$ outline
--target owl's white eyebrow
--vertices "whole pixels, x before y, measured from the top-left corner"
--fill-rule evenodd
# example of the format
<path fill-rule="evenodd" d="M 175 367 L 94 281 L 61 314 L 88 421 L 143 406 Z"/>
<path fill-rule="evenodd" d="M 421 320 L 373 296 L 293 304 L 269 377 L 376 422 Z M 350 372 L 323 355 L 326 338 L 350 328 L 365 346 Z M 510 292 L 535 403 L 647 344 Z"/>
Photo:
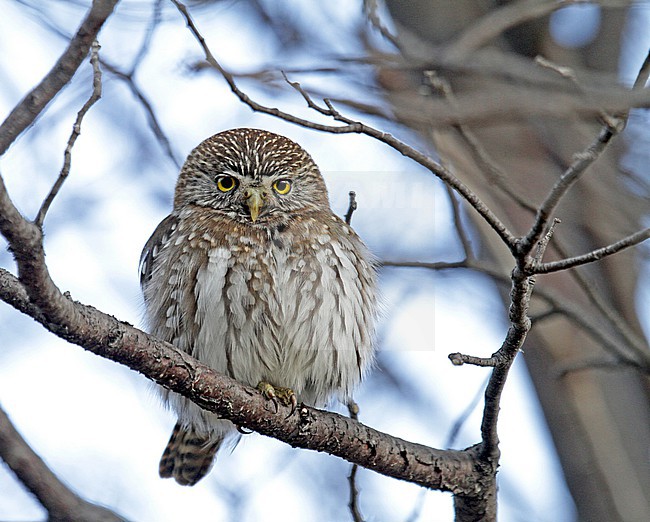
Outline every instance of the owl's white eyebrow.
<path fill-rule="evenodd" d="M 241 172 L 231 169 L 224 169 L 218 174 L 221 175 L 229 175 L 234 177 L 238 177 L 241 176 Z"/>

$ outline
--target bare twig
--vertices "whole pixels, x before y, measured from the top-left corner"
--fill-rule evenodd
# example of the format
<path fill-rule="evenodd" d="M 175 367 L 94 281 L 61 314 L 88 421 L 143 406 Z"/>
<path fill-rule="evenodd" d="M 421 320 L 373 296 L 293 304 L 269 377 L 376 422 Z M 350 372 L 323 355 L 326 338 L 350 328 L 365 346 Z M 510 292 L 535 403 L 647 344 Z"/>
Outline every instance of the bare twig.
<path fill-rule="evenodd" d="M 529 252 L 516 254 L 516 265 L 511 275 L 511 285 L 509 315 L 510 325 L 504 341 L 498 351 L 489 359 L 495 362 L 494 368 L 485 391 L 485 401 L 481 426 L 482 439 L 480 457 L 486 461 L 493 464 L 498 462 L 500 455 L 498 446 L 499 442 L 497 431 L 498 419 L 500 408 L 500 401 L 507 377 L 517 354 L 521 351 L 524 342 L 531 327 L 531 321 L 528 315 L 531 297 L 535 282 L 528 269 L 530 263 Z M 542 258 L 554 231 L 557 220 L 548 229 L 544 237 L 537 242 L 536 260 Z"/>
<path fill-rule="evenodd" d="M 572 163 L 552 187 L 544 201 L 537 210 L 535 220 L 527 235 L 519 242 L 519 251 L 529 253 L 537 242 L 559 202 L 569 189 L 580 177 L 601 155 L 613 137 L 622 131 L 625 126 L 629 116 L 629 112 L 623 112 L 613 117 L 606 117 L 603 126 L 595 140 L 583 152 L 576 154 Z M 650 52 L 648 52 L 634 82 L 633 91 L 642 91 L 650 75 Z"/>
<path fill-rule="evenodd" d="M 462 221 L 461 214 L 461 209 L 453 191 L 446 184 L 445 186 L 451 205 L 454 224 L 454 228 L 456 231 L 465 255 L 465 259 L 474 259 L 474 255 L 470 238 Z"/>
<path fill-rule="evenodd" d="M 356 480 L 358 469 L 358 465 L 354 463 L 351 467 L 350 474 L 348 478 L 349 488 L 349 500 L 348 505 L 353 522 L 363 522 L 364 520 L 359 507 L 359 491 L 357 487 Z M 352 399 L 350 399 L 347 404 L 349 415 L 353 420 L 358 421 L 359 409 L 358 404 Z"/>
<path fill-rule="evenodd" d="M 132 61 L 128 76 L 132 77 L 135 72 L 142 61 L 148 53 L 153 36 L 154 33 L 161 21 L 162 8 L 164 0 L 155 0 L 152 13 L 151 20 L 148 26 L 143 40 L 134 59 Z"/>
<path fill-rule="evenodd" d="M 521 241 L 520 245 L 523 252 L 529 253 L 540 238 L 558 204 L 569 189 L 580 177 L 601 155 L 611 140 L 621 130 L 606 124 L 600 131 L 598 136 L 584 152 L 576 154 L 573 162 L 552 187 L 546 198 L 537 210 L 535 220 L 529 232 Z"/>
<path fill-rule="evenodd" d="M 363 522 L 364 518 L 359 509 L 358 502 L 358 498 L 359 492 L 356 485 L 356 478 L 358 471 L 358 466 L 354 463 L 351 468 L 350 474 L 348 478 L 349 479 L 350 497 L 348 505 L 351 515 L 353 522 Z"/>
<path fill-rule="evenodd" d="M 0 406 L 0 457 L 13 472 L 20 481 L 36 498 L 48 513 L 48 520 L 53 521 L 78 520 L 90 520 L 100 522 L 114 522 L 126 520 L 105 508 L 86 501 L 79 497 L 64 484 L 32 449 L 14 427 L 4 410 Z"/>
<path fill-rule="evenodd" d="M 101 64 L 112 74 L 126 83 L 134 96 L 140 103 L 145 111 L 150 128 L 159 144 L 166 154 L 177 168 L 181 169 L 181 163 L 178 159 L 172 147 L 169 139 L 163 130 L 159 122 L 155 112 L 148 98 L 140 88 L 134 78 L 133 73 L 125 73 L 102 58 Z"/>
<path fill-rule="evenodd" d="M 311 108 L 343 124 L 339 126 L 326 125 L 307 120 L 274 108 L 264 106 L 254 101 L 237 86 L 233 76 L 224 69 L 213 55 L 195 24 L 185 5 L 177 0 L 172 0 L 184 18 L 190 30 L 203 49 L 206 59 L 222 76 L 229 86 L 231 90 L 240 100 L 254 111 L 264 113 L 303 127 L 336 134 L 349 133 L 365 134 L 387 145 L 426 168 L 432 173 L 459 193 L 484 219 L 511 250 L 516 249 L 516 238 L 493 212 L 481 201 L 479 197 L 455 176 L 427 155 L 411 147 L 393 136 L 358 121 L 348 118 L 337 111 L 328 99 L 323 100 L 327 108 L 320 107 L 311 101 L 309 95 L 295 82 L 290 83 L 303 97 Z"/>
<path fill-rule="evenodd" d="M 91 8 L 76 34 L 63 54 L 45 77 L 10 113 L 0 127 L 0 155 L 3 155 L 16 138 L 32 123 L 58 93 L 71 79 L 87 55 L 93 41 L 106 20 L 111 14 L 118 0 L 94 0 Z"/>
<path fill-rule="evenodd" d="M 534 62 L 540 66 L 555 72 L 563 78 L 567 79 L 574 85 L 582 91 L 582 87 L 580 85 L 577 77 L 574 70 L 570 67 L 562 66 L 551 61 L 542 55 L 535 56 Z"/>
<path fill-rule="evenodd" d="M 641 337 L 628 326 L 627 322 L 603 297 L 596 289 L 596 285 L 584 274 L 581 267 L 576 267 L 575 269 L 568 272 L 577 283 L 586 295 L 589 300 L 611 327 L 620 337 L 636 354 L 642 361 L 646 358 L 649 351 L 647 344 Z M 569 258 L 567 251 L 556 237 L 553 247 L 563 258 Z"/>
<path fill-rule="evenodd" d="M 500 401 L 504 386 L 511 367 L 517 354 L 521 349 L 531 326 L 531 322 L 528 316 L 528 309 L 532 287 L 531 278 L 524 275 L 518 266 L 513 270 L 512 279 L 511 302 L 509 313 L 510 326 L 500 349 L 490 358 L 496 363 L 485 391 L 485 402 L 481 427 L 482 442 L 480 455 L 485 461 L 497 464 L 499 457 L 497 426 L 500 407 Z"/>
<path fill-rule="evenodd" d="M 442 270 L 462 268 L 477 269 L 466 260 L 465 261 L 449 262 L 433 262 L 411 261 L 382 260 L 380 263 L 381 266 L 390 267 L 419 268 L 438 270 Z"/>
<path fill-rule="evenodd" d="M 56 181 L 41 206 L 34 221 L 37 226 L 42 227 L 46 215 L 54 199 L 57 195 L 70 172 L 72 156 L 71 152 L 81 132 L 81 124 L 86 114 L 94 104 L 101 98 L 102 90 L 102 79 L 101 70 L 99 64 L 99 54 L 100 46 L 95 39 L 91 47 L 90 56 L 90 60 L 93 70 L 93 84 L 91 96 L 82 107 L 78 113 L 64 152 L 64 164 Z"/>
<path fill-rule="evenodd" d="M 642 370 L 636 362 L 625 359 L 592 359 L 590 360 L 580 361 L 570 364 L 566 364 L 557 370 L 558 377 L 564 377 L 573 372 L 598 369 L 619 371 L 623 368 L 631 368 L 637 370 Z"/>
<path fill-rule="evenodd" d="M 452 124 L 469 147 L 480 171 L 485 175 L 489 182 L 496 186 L 522 208 L 532 213 L 536 212 L 536 207 L 531 203 L 526 200 L 512 189 L 512 183 L 483 146 L 475 134 L 465 125 L 461 123 Z M 452 90 L 451 85 L 434 71 L 425 71 L 424 75 L 431 87 L 442 94 L 449 102 L 452 107 L 456 110 L 460 107 Z"/>
<path fill-rule="evenodd" d="M 544 236 L 537 244 L 536 253 L 534 259 L 536 263 L 540 263 L 549 244 L 553 236 L 556 226 L 561 223 L 561 219 L 555 218 L 548 228 Z"/>
<path fill-rule="evenodd" d="M 633 85 L 633 89 L 636 90 L 643 89 L 646 85 L 650 76 L 650 49 L 641 66 L 638 74 Z"/>
<path fill-rule="evenodd" d="M 392 34 L 381 20 L 378 14 L 378 9 L 377 0 L 363 0 L 363 9 L 371 25 L 377 29 L 382 36 L 399 50 L 401 51 L 402 47 L 399 42 L 396 36 Z"/>
<path fill-rule="evenodd" d="M 498 358 L 496 353 L 492 356 L 488 358 L 478 357 L 466 354 L 456 352 L 448 355 L 449 360 L 456 366 L 460 366 L 467 364 L 483 367 L 495 367 L 501 362 Z"/>
<path fill-rule="evenodd" d="M 592 321 L 582 309 L 571 305 L 561 296 L 555 294 L 550 288 L 535 288 L 535 295 L 547 303 L 553 310 L 543 314 L 544 317 L 553 314 L 561 314 L 580 328 L 591 338 L 609 352 L 618 358 L 632 361 L 646 373 L 650 373 L 650 355 L 644 344 L 630 340 L 626 336 L 622 336 L 625 341 L 624 345 L 617 339 L 611 337 L 600 322 Z M 455 262 L 434 262 L 412 261 L 382 260 L 380 266 L 399 268 L 417 268 L 435 270 L 466 269 L 483 274 L 503 285 L 510 285 L 511 281 L 509 277 L 496 267 L 470 260 Z M 459 364 L 466 364 L 463 360 L 463 354 L 452 354 Z M 623 346 L 626 346 L 634 353 L 635 359 L 631 359 L 629 355 L 624 353 Z M 490 365 L 479 362 L 481 366 Z M 491 361 L 491 358 L 487 358 L 483 361 Z M 482 358 L 477 358 L 480 362 Z M 541 319 L 538 315 L 537 320 Z"/>
<path fill-rule="evenodd" d="M 357 208 L 356 193 L 353 191 L 349 191 L 349 205 L 346 213 L 344 217 L 346 224 L 350 225 L 353 213 Z"/>
<path fill-rule="evenodd" d="M 650 227 L 628 236 L 612 244 L 592 251 L 583 255 L 546 263 L 537 263 L 531 269 L 537 274 L 546 274 L 568 269 L 603 259 L 604 258 L 636 245 L 650 238 Z"/>
<path fill-rule="evenodd" d="M 445 448 L 451 448 L 455 443 L 459 433 L 466 421 L 476 408 L 480 402 L 480 401 L 483 396 L 483 391 L 489 380 L 489 375 L 488 377 L 477 390 L 477 392 L 468 405 L 458 417 L 450 430 L 444 445 Z"/>
<path fill-rule="evenodd" d="M 509 29 L 525 22 L 546 16 L 557 10 L 572 4 L 585 3 L 585 0 L 558 0 L 542 2 L 538 0 L 520 0 L 492 10 L 463 32 L 446 48 L 445 57 L 451 60 L 459 60 L 488 43 Z M 625 7 L 630 3 L 622 0 L 615 0 L 597 3 Z"/>

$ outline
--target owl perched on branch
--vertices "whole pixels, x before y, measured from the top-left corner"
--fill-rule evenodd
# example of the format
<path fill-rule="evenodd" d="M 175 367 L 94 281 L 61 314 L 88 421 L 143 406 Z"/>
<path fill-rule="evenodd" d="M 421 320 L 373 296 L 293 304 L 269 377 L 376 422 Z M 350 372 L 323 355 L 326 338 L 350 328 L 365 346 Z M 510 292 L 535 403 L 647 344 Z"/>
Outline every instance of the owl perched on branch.
<path fill-rule="evenodd" d="M 149 331 L 222 373 L 248 385 L 257 387 L 267 398 L 295 406 L 297 398 L 305 404 L 320 407 L 334 397 L 346 401 L 373 361 L 373 340 L 376 315 L 376 276 L 373 258 L 355 232 L 330 210 L 325 183 L 314 161 L 299 145 L 280 135 L 256 129 L 232 129 L 210 137 L 193 150 L 182 167 L 176 188 L 172 213 L 161 222 L 145 246 L 141 259 L 141 279 Z M 181 485 L 193 485 L 207 473 L 225 439 L 238 435 L 235 426 L 173 392 L 161 391 L 179 417 L 158 469 L 162 477 L 172 477 Z"/>

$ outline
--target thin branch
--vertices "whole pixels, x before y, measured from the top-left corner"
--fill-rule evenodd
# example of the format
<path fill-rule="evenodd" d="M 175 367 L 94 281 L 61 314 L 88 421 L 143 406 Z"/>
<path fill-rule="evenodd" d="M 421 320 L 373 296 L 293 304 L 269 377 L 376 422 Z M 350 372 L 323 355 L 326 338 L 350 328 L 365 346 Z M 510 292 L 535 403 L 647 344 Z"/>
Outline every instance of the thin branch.
<path fill-rule="evenodd" d="M 582 267 L 576 267 L 576 269 L 568 272 L 577 283 L 586 295 L 589 300 L 610 326 L 620 337 L 636 354 L 642 360 L 646 358 L 649 351 L 647 344 L 640 336 L 629 327 L 627 322 L 603 297 L 600 293 L 596 291 L 596 286 L 583 272 Z M 565 258 L 569 258 L 567 251 L 556 237 L 553 246 L 560 256 Z"/>
<path fill-rule="evenodd" d="M 100 63 L 112 74 L 126 83 L 134 96 L 140 103 L 145 111 L 150 128 L 159 144 L 165 153 L 170 159 L 177 169 L 181 169 L 181 163 L 178 159 L 172 147 L 169 139 L 163 130 L 159 122 L 155 112 L 150 102 L 147 97 L 137 84 L 132 73 L 125 73 L 104 59 Z"/>
<path fill-rule="evenodd" d="M 621 128 L 616 128 L 606 124 L 600 131 L 596 139 L 590 144 L 586 150 L 574 156 L 574 161 L 555 183 L 542 203 L 537 210 L 535 220 L 527 235 L 520 242 L 522 252 L 528 253 L 540 238 L 549 221 L 549 220 L 560 201 L 570 188 L 581 176 L 602 154 L 613 137 L 619 132 Z"/>
<path fill-rule="evenodd" d="M 638 74 L 633 85 L 633 89 L 636 90 L 644 89 L 650 77 L 650 50 L 649 50 L 641 66 Z"/>
<path fill-rule="evenodd" d="M 92 94 L 82 107 L 78 113 L 64 152 L 64 164 L 56 181 L 41 206 L 34 221 L 37 226 L 42 227 L 44 222 L 45 217 L 51 205 L 69 174 L 71 166 L 72 155 L 71 152 L 81 132 L 81 124 L 86 114 L 93 105 L 101 98 L 102 92 L 102 76 L 99 64 L 99 54 L 100 46 L 95 39 L 91 47 L 90 56 L 90 61 L 93 71 Z"/>
<path fill-rule="evenodd" d="M 599 369 L 610 370 L 620 370 L 624 368 L 632 368 L 636 370 L 642 370 L 634 361 L 617 359 L 613 360 L 609 359 L 591 359 L 593 360 L 581 361 L 563 365 L 557 372 L 558 377 L 564 377 L 571 373 L 579 371 Z"/>
<path fill-rule="evenodd" d="M 146 30 L 144 38 L 133 61 L 132 61 L 128 76 L 132 77 L 147 54 L 155 31 L 161 21 L 163 0 L 155 0 L 151 20 Z"/>
<path fill-rule="evenodd" d="M 535 295 L 547 303 L 555 311 L 551 313 L 562 315 L 572 322 L 606 350 L 621 360 L 627 360 L 641 369 L 645 374 L 650 374 L 650 354 L 642 342 L 636 342 L 634 338 L 623 335 L 624 342 L 623 346 L 620 341 L 611 337 L 600 322 L 590 321 L 583 309 L 575 307 L 569 304 L 564 297 L 557 295 L 549 288 L 535 288 Z M 504 285 L 512 284 L 510 278 L 497 268 L 488 266 L 484 263 L 468 260 L 457 262 L 432 262 L 385 260 L 380 262 L 381 266 L 391 267 L 418 268 L 434 270 L 465 269 L 481 273 Z M 464 364 L 463 357 L 473 357 L 460 354 L 451 354 L 458 363 Z M 634 359 L 622 351 L 624 345 L 634 353 Z M 483 364 L 481 358 L 475 358 L 471 361 L 478 359 L 480 366 L 488 366 L 491 364 Z M 492 358 L 485 358 L 483 362 L 492 361 Z"/>
<path fill-rule="evenodd" d="M 579 96 L 562 81 L 538 74 L 539 66 L 532 68 L 531 63 L 493 51 L 483 51 L 469 61 L 447 63 L 432 55 L 426 60 L 411 60 L 397 63 L 386 56 L 372 59 L 356 58 L 336 58 L 343 65 L 376 65 L 405 74 L 421 74 L 423 68 L 427 70 L 437 67 L 452 74 L 465 74 L 471 77 L 479 75 L 491 77 L 503 76 L 498 88 L 457 95 L 457 107 L 452 107 L 446 100 L 432 97 L 404 97 L 397 95 L 399 103 L 399 121 L 414 126 L 425 125 L 430 128 L 446 127 L 458 124 L 472 124 L 490 126 L 499 123 L 528 121 L 532 118 L 555 118 L 564 119 L 600 117 L 604 113 L 620 113 L 636 107 L 650 107 L 650 92 L 646 90 L 630 90 L 617 84 L 608 76 L 595 74 L 591 71 L 581 71 L 581 75 L 594 83 L 596 87 L 584 86 Z M 395 123 L 395 113 L 372 103 L 340 97 L 329 97 L 331 101 L 357 111 Z M 250 78 L 276 89 L 280 86 L 275 80 L 278 69 L 264 68 L 256 71 L 236 73 L 229 72 L 235 79 Z M 334 72 L 345 70 L 337 67 L 285 68 L 284 73 Z M 193 71 L 215 68 L 204 59 L 191 67 Z M 309 90 L 311 97 L 323 98 L 329 96 L 312 86 Z M 372 87 L 364 84 L 363 88 L 366 92 Z"/>
<path fill-rule="evenodd" d="M 540 263 L 549 244 L 554 234 L 556 228 L 561 222 L 561 220 L 555 217 L 552 222 L 548 228 L 546 233 L 542 239 L 537 243 L 536 253 L 534 259 L 536 263 Z"/>
<path fill-rule="evenodd" d="M 551 61 L 542 55 L 538 55 L 534 58 L 534 62 L 544 68 L 552 71 L 558 74 L 563 78 L 568 80 L 582 92 L 584 92 L 580 84 L 573 68 L 565 66 L 562 66 Z"/>
<path fill-rule="evenodd" d="M 512 279 L 511 302 L 509 313 L 510 326 L 500 349 L 491 357 L 496 363 L 485 391 L 485 401 L 481 426 L 482 443 L 480 456 L 485 460 L 496 464 L 499 459 L 498 439 L 497 428 L 501 397 L 506 380 L 515 357 L 521 349 L 531 326 L 531 322 L 527 314 L 532 286 L 531 278 L 523 275 L 521 269 L 517 268 L 513 271 Z"/>
<path fill-rule="evenodd" d="M 492 10 L 463 32 L 447 46 L 444 56 L 450 60 L 460 60 L 496 38 L 509 29 L 522 24 L 530 20 L 541 18 L 569 5 L 587 3 L 585 0 L 556 0 L 544 2 L 537 0 L 522 0 L 518 2 L 510 3 L 502 7 Z M 622 7 L 628 6 L 629 2 L 622 0 L 614 0 L 612 1 L 602 1 L 596 3 Z"/>
<path fill-rule="evenodd" d="M 532 324 L 528 314 L 533 289 L 535 282 L 528 269 L 530 263 L 529 254 L 526 252 L 516 255 L 516 266 L 513 270 L 511 276 L 512 281 L 510 295 L 509 319 L 510 323 L 505 339 L 498 351 L 491 357 L 496 363 L 485 391 L 485 399 L 481 429 L 482 442 L 480 456 L 484 461 L 494 464 L 498 463 L 500 455 L 498 446 L 499 442 L 497 430 L 501 396 L 510 370 L 517 355 L 521 350 Z M 545 235 L 537 244 L 535 259 L 541 259 L 553 234 L 556 221 L 547 230 Z"/>
<path fill-rule="evenodd" d="M 413 160 L 429 170 L 433 174 L 458 192 L 483 218 L 513 252 L 516 247 L 516 238 L 489 208 L 481 201 L 479 197 L 455 176 L 424 153 L 420 152 L 389 134 L 344 116 L 335 109 L 329 100 L 323 99 L 327 109 L 318 106 L 310 100 L 309 96 L 295 81 L 290 84 L 306 99 L 309 106 L 324 115 L 344 124 L 339 126 L 325 125 L 301 118 L 278 109 L 264 106 L 254 101 L 237 86 L 233 76 L 222 67 L 213 55 L 203 37 L 197 28 L 185 5 L 177 0 L 172 0 L 184 18 L 188 27 L 202 48 L 207 61 L 220 73 L 234 94 L 254 111 L 264 113 L 303 127 L 335 134 L 350 133 L 364 134 L 386 144 L 403 155 Z"/>
<path fill-rule="evenodd" d="M 583 265 L 600 260 L 636 245 L 650 238 L 650 227 L 628 236 L 612 244 L 592 251 L 583 255 L 557 261 L 545 263 L 537 263 L 531 269 L 537 274 L 547 274 Z"/>
<path fill-rule="evenodd" d="M 525 253 L 529 253 L 541 236 L 559 202 L 569 189 L 581 176 L 602 154 L 613 137 L 620 133 L 625 128 L 630 112 L 624 112 L 613 117 L 605 116 L 604 124 L 595 140 L 583 152 L 576 154 L 572 163 L 552 187 L 545 199 L 538 209 L 533 225 L 527 235 L 520 241 L 519 250 Z M 635 80 L 632 91 L 642 91 L 650 75 L 650 52 L 648 52 Z"/>
<path fill-rule="evenodd" d="M 452 364 L 456 366 L 461 366 L 465 364 L 468 364 L 481 367 L 495 367 L 502 362 L 497 356 L 496 353 L 492 356 L 488 358 L 474 356 L 457 352 L 447 355 Z"/>
<path fill-rule="evenodd" d="M 87 55 L 93 42 L 104 23 L 111 14 L 118 0 L 94 0 L 91 8 L 76 34 L 57 62 L 43 79 L 10 113 L 0 127 L 0 156 L 4 154 L 12 143 L 24 130 L 30 126 L 50 102 L 71 79 Z"/>
<path fill-rule="evenodd" d="M 473 269 L 471 270 L 477 269 L 467 261 L 469 260 L 453 262 L 431 262 L 409 261 L 382 260 L 379 266 L 386 267 L 422 268 L 437 270 L 442 270 L 462 268 Z"/>
<path fill-rule="evenodd" d="M 348 478 L 349 482 L 350 493 L 350 497 L 348 505 L 351 515 L 353 522 L 364 522 L 364 518 L 359 509 L 358 502 L 358 498 L 359 492 L 356 485 L 356 478 L 358 470 L 358 466 L 354 463 L 351 468 L 350 474 Z"/>
<path fill-rule="evenodd" d="M 531 203 L 525 200 L 511 188 L 512 182 L 489 154 L 475 134 L 465 125 L 461 123 L 457 123 L 452 125 L 458 132 L 469 148 L 479 168 L 480 172 L 484 174 L 488 181 L 496 186 L 522 208 L 532 213 L 536 212 L 536 207 Z M 454 110 L 459 108 L 458 102 L 449 82 L 448 82 L 434 71 L 425 71 L 424 75 L 431 87 L 442 94 L 446 100 L 447 99 Z"/>
<path fill-rule="evenodd" d="M 468 405 L 458 417 L 450 430 L 444 445 L 445 448 L 451 448 L 455 443 L 459 433 L 463 426 L 480 402 L 480 401 L 483 396 L 483 391 L 488 383 L 489 379 L 489 375 L 488 377 L 477 390 L 477 392 Z"/>
<path fill-rule="evenodd" d="M 356 192 L 350 190 L 349 195 L 349 205 L 346 213 L 344 217 L 346 224 L 350 225 L 353 213 L 357 210 Z"/>
<path fill-rule="evenodd" d="M 32 493 L 48 513 L 48 520 L 53 521 L 85 520 L 101 522 L 116 522 L 125 520 L 110 510 L 83 500 L 65 485 L 33 450 L 14 427 L 4 410 L 0 406 L 0 457 L 14 473 L 19 481 Z"/>
<path fill-rule="evenodd" d="M 348 505 L 353 522 L 363 522 L 364 520 L 359 507 L 359 491 L 357 487 L 356 480 L 358 469 L 358 464 L 353 464 L 348 478 L 349 488 L 349 500 Z M 350 399 L 347 405 L 350 418 L 358 422 L 359 409 L 358 404 L 352 399 Z"/>
<path fill-rule="evenodd" d="M 464 252 L 465 258 L 471 260 L 475 258 L 473 251 L 471 241 L 462 221 L 461 214 L 461 209 L 454 193 L 449 186 L 445 185 L 446 190 L 451 204 L 454 226 Z"/>
<path fill-rule="evenodd" d="M 363 9 L 371 25 L 377 29 L 381 35 L 397 49 L 402 51 L 402 47 L 399 42 L 398 38 L 390 32 L 388 28 L 383 24 L 378 14 L 378 4 L 377 0 L 363 0 Z"/>

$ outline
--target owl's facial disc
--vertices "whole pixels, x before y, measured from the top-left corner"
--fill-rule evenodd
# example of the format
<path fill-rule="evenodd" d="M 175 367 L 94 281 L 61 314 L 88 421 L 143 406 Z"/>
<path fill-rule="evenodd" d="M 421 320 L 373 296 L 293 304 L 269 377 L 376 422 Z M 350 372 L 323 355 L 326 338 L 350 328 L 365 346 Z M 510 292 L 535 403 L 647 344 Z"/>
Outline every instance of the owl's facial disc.
<path fill-rule="evenodd" d="M 268 193 L 265 187 L 259 186 L 256 186 L 247 188 L 244 195 L 246 204 L 249 208 L 251 219 L 254 223 L 257 220 L 260 210 L 264 206 L 266 198 L 268 197 Z"/>

